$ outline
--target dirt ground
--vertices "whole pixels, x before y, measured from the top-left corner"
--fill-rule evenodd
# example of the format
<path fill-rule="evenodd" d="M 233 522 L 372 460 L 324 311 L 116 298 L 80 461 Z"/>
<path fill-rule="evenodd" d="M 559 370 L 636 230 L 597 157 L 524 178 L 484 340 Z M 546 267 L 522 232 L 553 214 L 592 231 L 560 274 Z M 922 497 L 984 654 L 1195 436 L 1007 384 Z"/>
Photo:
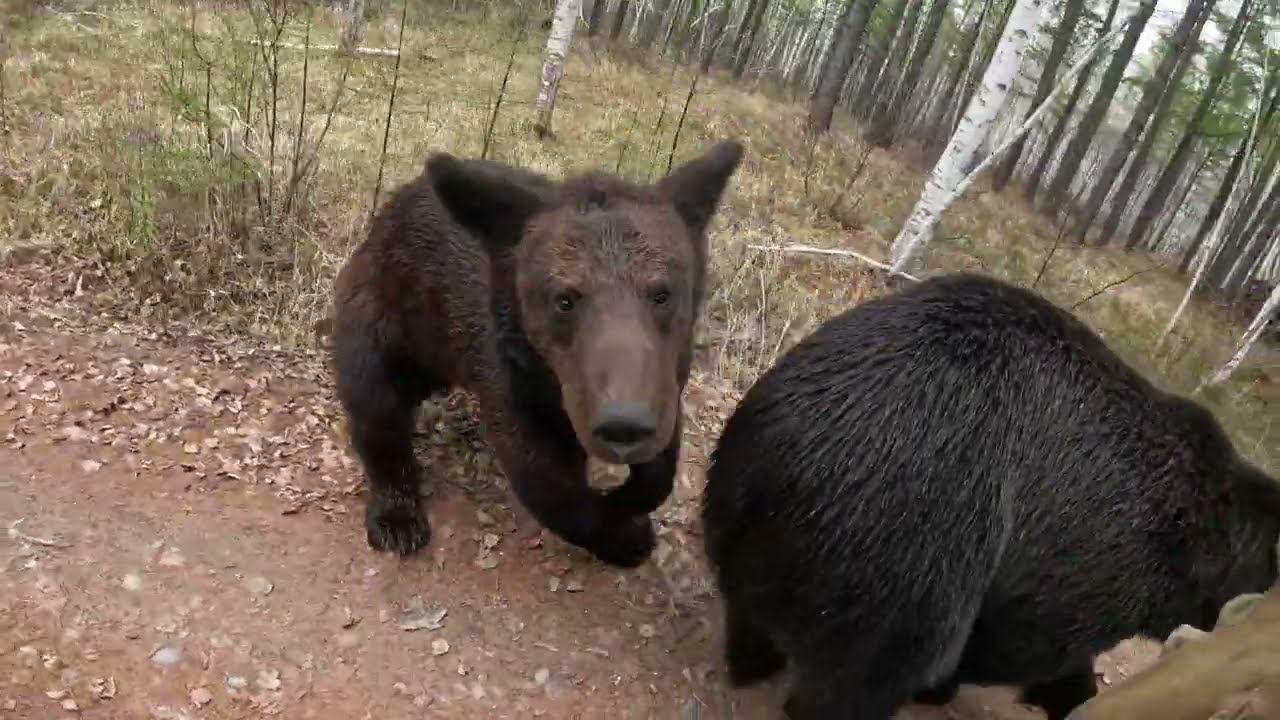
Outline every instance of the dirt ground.
<path fill-rule="evenodd" d="M 649 563 L 629 573 L 606 567 L 542 531 L 516 504 L 476 439 L 465 405 L 456 397 L 425 411 L 423 453 L 434 479 L 429 504 L 435 537 L 426 552 L 405 561 L 371 551 L 364 539 L 360 474 L 346 443 L 321 351 L 287 352 L 178 326 L 154 327 L 103 315 L 72 274 L 31 265 L 0 269 L 0 663 L 0 716 L 33 720 L 72 718 L 529 718 L 778 718 L 787 678 L 758 689 L 731 693 L 723 687 L 719 607 L 699 559 L 695 506 L 705 453 L 731 403 L 699 377 L 687 394 L 687 456 L 675 497 L 659 511 L 661 544 Z M 1008 690 L 967 688 L 951 709 L 904 709 L 900 718 L 1030 718 L 1040 714 L 1012 702 Z M 1152 659 L 1151 644 L 1127 644 L 1098 663 L 1104 685 L 1137 670 Z"/>

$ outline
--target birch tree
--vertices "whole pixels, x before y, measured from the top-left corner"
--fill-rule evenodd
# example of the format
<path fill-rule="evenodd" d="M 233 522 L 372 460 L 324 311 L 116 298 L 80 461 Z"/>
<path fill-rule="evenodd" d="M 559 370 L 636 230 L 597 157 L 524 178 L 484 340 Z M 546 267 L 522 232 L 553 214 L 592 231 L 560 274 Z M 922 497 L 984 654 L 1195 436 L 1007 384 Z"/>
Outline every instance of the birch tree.
<path fill-rule="evenodd" d="M 545 137 L 550 133 L 552 115 L 559 84 L 563 75 L 563 64 L 569 50 L 581 5 L 581 0 L 557 0 L 557 4 L 548 38 L 546 54 L 540 77 L 540 85 L 535 105 L 535 131 L 540 138 Z"/>
<path fill-rule="evenodd" d="M 1198 388 L 1197 392 L 1207 387 L 1222 383 L 1228 379 L 1242 363 L 1248 355 L 1269 324 L 1275 318 L 1280 307 L 1280 282 L 1273 288 L 1256 317 L 1252 321 L 1247 329 L 1237 350 L 1227 362 Z"/>
<path fill-rule="evenodd" d="M 927 181 L 918 202 L 893 243 L 890 259 L 893 274 L 904 272 L 908 264 L 931 238 L 946 208 L 965 187 L 966 179 L 973 168 L 979 152 L 1008 96 L 1032 35 L 1036 30 L 1045 0 L 1016 0 L 993 57 L 983 76 L 979 91 L 975 94 L 949 143 Z"/>

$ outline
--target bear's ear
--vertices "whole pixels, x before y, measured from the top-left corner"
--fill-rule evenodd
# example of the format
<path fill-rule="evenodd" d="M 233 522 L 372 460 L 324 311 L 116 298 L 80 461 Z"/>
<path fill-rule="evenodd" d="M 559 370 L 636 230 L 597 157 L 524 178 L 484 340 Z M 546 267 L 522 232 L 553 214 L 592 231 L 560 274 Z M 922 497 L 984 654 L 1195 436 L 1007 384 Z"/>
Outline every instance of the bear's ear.
<path fill-rule="evenodd" d="M 696 235 L 702 235 L 715 212 L 728 181 L 742 159 L 743 149 L 740 143 L 730 140 L 717 144 L 701 156 L 678 167 L 668 176 L 659 182 L 658 189 L 663 196 L 672 202 L 683 220 Z"/>
<path fill-rule="evenodd" d="M 426 173 L 437 196 L 453 220 L 480 238 L 490 252 L 508 249 L 519 242 L 526 222 L 547 205 L 553 186 L 549 180 L 537 174 L 487 160 L 461 159 L 445 153 L 437 153 L 426 161 Z"/>

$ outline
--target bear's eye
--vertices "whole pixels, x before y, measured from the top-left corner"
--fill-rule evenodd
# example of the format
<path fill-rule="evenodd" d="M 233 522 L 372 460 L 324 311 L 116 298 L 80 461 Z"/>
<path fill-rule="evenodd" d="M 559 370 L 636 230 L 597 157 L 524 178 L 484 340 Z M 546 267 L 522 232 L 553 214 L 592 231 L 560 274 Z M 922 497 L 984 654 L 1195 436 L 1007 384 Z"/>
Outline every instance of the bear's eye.
<path fill-rule="evenodd" d="M 651 303 L 658 306 L 666 305 L 670 301 L 671 295 L 671 291 L 666 287 L 657 287 L 649 290 L 649 298 Z"/>
<path fill-rule="evenodd" d="M 561 313 L 568 313 L 572 311 L 576 305 L 578 298 L 577 293 L 572 291 L 567 291 L 556 294 L 555 298 L 555 308 Z"/>

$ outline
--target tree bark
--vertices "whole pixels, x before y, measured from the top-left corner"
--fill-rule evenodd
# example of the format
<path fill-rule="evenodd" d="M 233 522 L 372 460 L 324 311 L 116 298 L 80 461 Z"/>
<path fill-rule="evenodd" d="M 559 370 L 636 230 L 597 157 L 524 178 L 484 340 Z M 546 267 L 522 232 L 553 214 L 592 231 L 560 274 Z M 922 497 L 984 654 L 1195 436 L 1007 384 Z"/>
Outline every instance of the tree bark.
<path fill-rule="evenodd" d="M 755 14 L 751 18 L 745 41 L 741 47 L 736 49 L 733 70 L 733 76 L 735 80 L 740 79 L 744 73 L 754 48 L 762 25 L 770 4 L 768 0 L 758 0 L 754 6 Z"/>
<path fill-rule="evenodd" d="M 1191 0 L 1185 13 L 1170 37 L 1169 48 L 1146 83 L 1118 144 L 1112 151 L 1101 172 L 1095 175 L 1095 182 L 1084 205 L 1080 210 L 1078 229 L 1081 239 L 1085 236 L 1101 209 L 1115 182 L 1148 126 L 1158 102 L 1167 95 L 1175 94 L 1180 84 L 1180 75 L 1188 63 L 1190 48 L 1194 47 L 1193 36 L 1197 37 L 1211 10 L 1206 0 Z M 1117 197 L 1116 204 L 1124 208 L 1124 197 Z M 1153 126 L 1151 136 L 1155 135 Z"/>
<path fill-rule="evenodd" d="M 610 33 L 610 40 L 616 42 L 619 38 L 622 32 L 628 12 L 630 4 L 630 0 L 620 0 L 617 8 L 615 12 L 614 21 Z"/>
<path fill-rule="evenodd" d="M 839 96 L 850 70 L 862 52 L 863 40 L 869 20 L 879 0 L 850 0 L 835 29 L 826 58 L 819 73 L 817 87 L 811 100 L 808 121 L 809 132 L 822 133 L 829 129 Z"/>
<path fill-rule="evenodd" d="M 546 57 L 541 71 L 539 91 L 535 103 L 535 130 L 540 139 L 550 134 L 551 123 L 558 87 L 563 75 L 563 64 L 569 50 L 580 9 L 581 0 L 558 0 L 547 42 Z"/>
<path fill-rule="evenodd" d="M 594 0 L 588 19 L 587 36 L 592 37 L 596 36 L 600 29 L 608 0 Z"/>
<path fill-rule="evenodd" d="M 900 231 L 891 248 L 891 262 L 894 272 L 902 272 L 931 238 L 946 208 L 963 188 L 966 177 L 1001 108 L 1005 102 L 1030 40 L 1035 31 L 1045 0 L 1018 0 L 1002 33 L 994 55 L 983 76 L 980 89 L 975 95 L 951 140 L 931 174 L 915 207 Z"/>
<path fill-rule="evenodd" d="M 948 0 L 933 0 L 918 39 L 910 55 L 903 73 L 893 92 L 889 96 L 882 112 L 873 119 L 873 126 L 868 134 L 868 138 L 871 143 L 880 147 L 890 147 L 895 139 L 895 128 L 900 124 L 904 107 L 915 90 L 926 60 L 932 50 L 940 27 L 949 5 Z"/>
<path fill-rule="evenodd" d="M 1065 0 L 1060 24 L 1055 34 L 1037 85 L 1028 115 L 1045 100 L 1053 89 L 1058 70 L 1066 56 L 1072 39 L 1075 34 L 1084 6 L 1084 0 Z M 1022 155 L 1026 141 L 1025 136 L 1013 146 L 1006 157 L 994 171 L 992 179 L 994 189 L 998 191 L 1006 187 Z"/>
<path fill-rule="evenodd" d="M 949 138 L 954 129 L 948 119 L 952 115 L 953 101 L 957 94 L 967 71 L 971 66 L 986 19 L 987 14 L 995 0 L 984 0 L 978 16 L 967 33 L 960 29 L 962 46 L 956 54 L 958 59 L 939 95 L 930 118 L 930 123 L 935 133 L 941 136 L 938 145 Z"/>
<path fill-rule="evenodd" d="M 863 117 L 868 119 L 876 117 L 881 107 L 887 102 L 887 98 L 895 89 L 905 67 L 905 63 L 923 5 L 924 0 L 905 0 L 897 16 L 898 22 L 892 26 L 896 29 L 879 71 L 870 88 L 869 96 L 864 104 Z"/>
<path fill-rule="evenodd" d="M 651 0 L 652 4 L 649 15 L 644 19 L 637 43 L 638 47 L 648 49 L 654 43 L 663 27 L 671 0 Z"/>
<path fill-rule="evenodd" d="M 1155 8 L 1156 0 L 1140 0 L 1137 11 L 1130 19 L 1127 31 L 1103 75 L 1098 90 L 1086 111 L 1072 137 L 1046 193 L 1047 206 L 1056 213 L 1068 198 L 1071 185 L 1090 146 L 1094 140 L 1123 77 L 1139 38 Z"/>
<path fill-rule="evenodd" d="M 1161 211 L 1173 185 L 1188 159 L 1192 142 L 1201 130 L 1200 126 L 1208 113 L 1219 90 L 1232 66 L 1232 59 L 1242 37 L 1253 5 L 1252 0 L 1242 0 L 1238 13 L 1229 32 L 1222 52 L 1212 70 L 1208 84 L 1186 127 L 1180 140 L 1142 206 L 1131 230 L 1130 243 L 1135 244 L 1143 240 Z"/>
<path fill-rule="evenodd" d="M 706 46 L 703 51 L 700 61 L 700 74 L 706 74 L 710 69 L 720 45 L 726 35 L 730 19 L 730 8 L 726 0 L 725 6 L 714 11 L 709 7 L 704 22 L 706 26 Z"/>
<path fill-rule="evenodd" d="M 1039 157 L 1025 184 L 1024 193 L 1028 200 L 1034 200 L 1039 192 L 1049 165 L 1081 97 L 1088 86 L 1097 63 L 1096 59 L 1088 63 L 1080 74 L 1061 114 L 1058 118 L 1047 139 L 1044 150 Z M 1099 32 L 1099 37 L 1105 36 L 1111 29 L 1119 4 L 1119 0 L 1111 0 L 1108 11 Z"/>
<path fill-rule="evenodd" d="M 1185 250 L 1178 266 L 1179 272 L 1186 273 L 1201 249 L 1210 232 L 1224 220 L 1222 216 L 1228 200 L 1236 189 L 1243 164 L 1251 149 L 1248 137 L 1242 139 L 1237 148 L 1218 188 L 1191 242 Z"/>

